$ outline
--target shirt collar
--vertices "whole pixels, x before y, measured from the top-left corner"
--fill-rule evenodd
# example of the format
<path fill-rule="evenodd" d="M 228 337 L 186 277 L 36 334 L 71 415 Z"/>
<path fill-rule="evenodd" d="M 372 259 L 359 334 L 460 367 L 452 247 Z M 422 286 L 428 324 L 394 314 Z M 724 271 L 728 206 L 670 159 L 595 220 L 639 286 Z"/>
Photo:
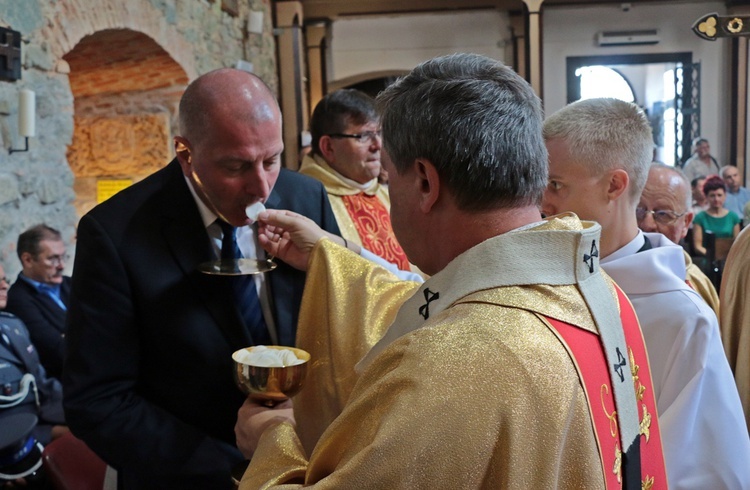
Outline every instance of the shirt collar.
<path fill-rule="evenodd" d="M 59 294 L 60 288 L 60 284 L 49 284 L 40 282 L 32 279 L 26 276 L 21 272 L 18 277 L 32 286 L 38 291 L 42 292 L 47 291 L 51 291 L 55 293 L 55 294 Z"/>
<path fill-rule="evenodd" d="M 196 191 L 191 180 L 186 176 L 184 176 L 186 182 L 196 204 L 198 208 L 204 227 L 207 228 L 216 221 L 218 217 L 215 213 L 208 208 L 205 203 L 201 200 Z"/>
<path fill-rule="evenodd" d="M 630 242 L 613 253 L 602 259 L 599 263 L 604 264 L 637 253 L 645 243 L 645 239 L 642 230 L 641 232 L 640 228 L 635 238 Z"/>

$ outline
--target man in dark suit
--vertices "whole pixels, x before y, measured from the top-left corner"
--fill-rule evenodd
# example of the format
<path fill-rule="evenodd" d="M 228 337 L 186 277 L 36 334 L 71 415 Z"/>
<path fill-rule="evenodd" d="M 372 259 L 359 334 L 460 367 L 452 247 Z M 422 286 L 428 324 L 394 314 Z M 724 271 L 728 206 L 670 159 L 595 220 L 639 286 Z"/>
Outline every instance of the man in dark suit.
<path fill-rule="evenodd" d="M 59 231 L 43 224 L 39 224 L 30 228 L 19 235 L 17 246 L 17 253 L 22 265 L 22 271 L 8 293 L 7 311 L 17 316 L 26 324 L 31 336 L 31 340 L 36 347 L 43 366 L 51 377 L 60 378 L 62 373 L 66 327 L 66 312 L 70 294 L 71 279 L 63 274 L 67 257 L 65 244 Z"/>
<path fill-rule="evenodd" d="M 234 278 L 200 273 L 198 265 L 223 255 L 233 225 L 243 257 L 258 257 L 262 252 L 244 208 L 260 200 L 269 207 L 296 210 L 335 234 L 338 230 L 323 187 L 314 180 L 279 168 L 283 147 L 279 106 L 268 88 L 254 75 L 226 68 L 203 75 L 190 84 L 180 102 L 181 136 L 174 137 L 177 157 L 168 166 L 93 209 L 80 220 L 69 317 L 68 354 L 64 375 L 66 417 L 73 431 L 118 472 L 119 489 L 178 488 L 222 489 L 231 487 L 230 469 L 244 459 L 236 447 L 233 426 L 244 397 L 232 380 L 232 351 L 261 341 L 287 345 L 294 344 L 299 305 L 304 285 L 304 275 L 281 262 L 273 272 L 255 276 L 254 294 L 238 305 Z M 261 325 L 249 326 L 239 312 L 251 303 L 263 311 Z"/>

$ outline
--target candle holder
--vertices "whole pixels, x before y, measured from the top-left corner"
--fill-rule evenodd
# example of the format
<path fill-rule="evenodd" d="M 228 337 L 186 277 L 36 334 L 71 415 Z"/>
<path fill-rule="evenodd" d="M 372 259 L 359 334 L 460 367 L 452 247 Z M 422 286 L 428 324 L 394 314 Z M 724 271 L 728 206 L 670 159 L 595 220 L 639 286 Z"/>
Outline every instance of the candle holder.
<path fill-rule="evenodd" d="M 18 152 L 25 152 L 29 150 L 29 137 L 27 136 L 23 138 L 25 139 L 25 145 L 23 149 L 12 148 L 12 147 L 8 150 L 10 154 Z"/>

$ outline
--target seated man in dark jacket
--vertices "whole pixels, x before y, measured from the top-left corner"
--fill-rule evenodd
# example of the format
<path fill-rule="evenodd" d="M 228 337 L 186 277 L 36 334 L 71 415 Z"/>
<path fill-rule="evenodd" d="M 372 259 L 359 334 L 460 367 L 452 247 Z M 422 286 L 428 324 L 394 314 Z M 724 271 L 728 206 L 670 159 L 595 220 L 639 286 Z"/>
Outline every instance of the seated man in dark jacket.
<path fill-rule="evenodd" d="M 43 224 L 29 228 L 18 236 L 17 253 L 22 265 L 23 269 L 8 293 L 7 311 L 19 317 L 25 324 L 29 331 L 31 340 L 38 351 L 41 362 L 50 377 L 61 378 L 63 364 L 66 314 L 70 290 L 70 277 L 63 275 L 67 256 L 65 244 L 59 231 Z"/>

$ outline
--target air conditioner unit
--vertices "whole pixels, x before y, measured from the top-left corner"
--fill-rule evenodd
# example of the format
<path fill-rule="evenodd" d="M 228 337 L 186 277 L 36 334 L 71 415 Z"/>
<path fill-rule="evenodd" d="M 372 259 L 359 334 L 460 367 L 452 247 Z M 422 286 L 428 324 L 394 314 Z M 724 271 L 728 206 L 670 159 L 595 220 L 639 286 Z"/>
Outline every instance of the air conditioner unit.
<path fill-rule="evenodd" d="M 611 46 L 638 45 L 657 44 L 660 40 L 657 29 L 648 29 L 646 30 L 618 31 L 601 31 L 596 34 L 596 42 L 598 46 Z"/>

